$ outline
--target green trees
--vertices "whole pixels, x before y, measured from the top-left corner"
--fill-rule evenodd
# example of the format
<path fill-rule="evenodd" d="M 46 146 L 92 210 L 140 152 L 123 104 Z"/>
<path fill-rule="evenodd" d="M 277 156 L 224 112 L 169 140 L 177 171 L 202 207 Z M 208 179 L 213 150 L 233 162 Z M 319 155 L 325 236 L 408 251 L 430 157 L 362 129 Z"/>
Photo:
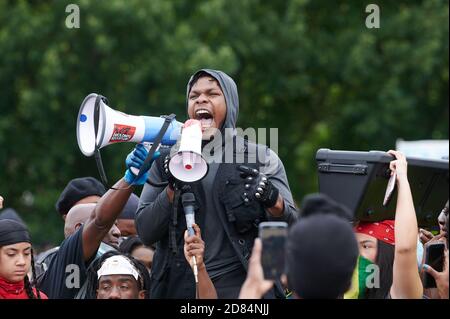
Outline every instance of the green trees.
<path fill-rule="evenodd" d="M 365 1 L 335 2 L 321 0 L 173 1 L 156 0 L 64 1 L 0 1 L 0 192 L 6 199 L 5 205 L 17 208 L 30 225 L 36 242 L 57 241 L 62 237 L 62 225 L 54 209 L 55 200 L 69 179 L 86 175 L 98 176 L 94 160 L 83 157 L 76 144 L 75 125 L 79 104 L 88 93 L 97 92 L 107 96 L 112 107 L 131 114 L 156 115 L 176 112 L 178 120 L 185 121 L 185 88 L 189 75 L 200 67 L 219 68 L 233 76 L 239 87 L 241 110 L 238 125 L 242 127 L 277 127 L 279 131 L 279 154 L 285 164 L 294 197 L 298 202 L 306 192 L 316 191 L 315 152 L 319 147 L 361 150 L 393 148 L 396 139 L 448 138 L 448 0 L 404 1 L 377 1 L 381 11 L 381 29 L 366 29 Z M 132 146 L 124 143 L 104 150 L 104 159 L 111 182 L 120 177 L 124 170 L 124 158 Z M 80 8 L 80 29 L 70 29 L 65 26 L 66 6 L 75 2 Z"/>

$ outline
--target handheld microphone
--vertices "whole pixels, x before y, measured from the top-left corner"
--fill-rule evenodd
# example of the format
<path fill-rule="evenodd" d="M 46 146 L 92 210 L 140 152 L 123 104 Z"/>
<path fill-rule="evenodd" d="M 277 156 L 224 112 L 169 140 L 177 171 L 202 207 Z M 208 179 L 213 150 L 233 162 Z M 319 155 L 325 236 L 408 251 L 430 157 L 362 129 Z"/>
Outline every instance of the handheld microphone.
<path fill-rule="evenodd" d="M 186 192 L 182 194 L 181 199 L 185 214 L 188 235 L 191 236 L 195 235 L 195 232 L 193 228 L 193 224 L 195 223 L 195 213 L 194 209 L 195 201 L 195 197 L 193 193 L 191 192 Z M 194 272 L 195 281 L 198 286 L 198 270 L 197 266 L 196 257 L 192 256 Z"/>
<path fill-rule="evenodd" d="M 195 222 L 195 214 L 194 210 L 195 200 L 194 194 L 190 192 L 187 192 L 182 194 L 182 204 L 184 209 L 188 233 L 189 237 L 195 234 L 194 228 L 193 230 L 193 225 Z"/>

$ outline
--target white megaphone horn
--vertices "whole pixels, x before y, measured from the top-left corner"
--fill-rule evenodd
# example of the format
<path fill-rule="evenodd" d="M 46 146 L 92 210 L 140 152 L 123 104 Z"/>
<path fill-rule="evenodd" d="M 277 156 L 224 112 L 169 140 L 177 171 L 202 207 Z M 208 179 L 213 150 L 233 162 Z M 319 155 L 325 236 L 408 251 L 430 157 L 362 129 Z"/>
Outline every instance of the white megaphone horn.
<path fill-rule="evenodd" d="M 97 94 L 93 93 L 85 98 L 80 107 L 77 122 L 77 139 L 80 150 L 86 156 L 92 156 L 96 150 L 111 144 L 121 142 L 133 142 L 137 143 L 148 142 L 152 143 L 158 134 L 165 121 L 165 118 L 159 117 L 129 115 L 115 110 L 109 107 L 105 98 Z M 181 132 L 182 123 L 172 120 L 167 130 L 163 136 L 161 144 L 170 146 L 176 144 Z M 98 108 L 97 117 L 95 109 L 97 104 Z"/>
<path fill-rule="evenodd" d="M 170 158 L 169 165 L 169 171 L 175 178 L 183 182 L 195 182 L 202 179 L 208 173 L 208 165 L 201 154 L 202 133 L 200 121 L 194 120 L 188 120 L 184 125 L 181 134 L 180 146 L 177 153 Z"/>

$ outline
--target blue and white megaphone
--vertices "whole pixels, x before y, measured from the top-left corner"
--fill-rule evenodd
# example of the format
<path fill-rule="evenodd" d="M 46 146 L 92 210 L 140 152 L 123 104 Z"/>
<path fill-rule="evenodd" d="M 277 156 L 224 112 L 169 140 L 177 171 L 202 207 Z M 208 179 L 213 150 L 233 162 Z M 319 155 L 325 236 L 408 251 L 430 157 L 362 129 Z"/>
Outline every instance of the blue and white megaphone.
<path fill-rule="evenodd" d="M 167 119 L 159 117 L 129 115 L 111 108 L 107 104 L 107 99 L 93 92 L 85 98 L 80 107 L 77 122 L 77 139 L 80 150 L 86 156 L 92 156 L 97 150 L 111 144 L 120 142 L 153 143 Z M 207 174 L 208 166 L 201 153 L 201 143 L 202 137 L 201 126 L 198 121 L 190 120 L 189 125 L 182 130 L 183 124 L 172 119 L 160 143 L 167 146 L 175 145 L 180 139 L 180 147 L 171 158 L 169 164 L 169 169 L 172 175 L 177 179 L 184 182 L 194 182 L 200 180 Z M 133 171 L 136 175 L 139 171 L 133 167 Z"/>
<path fill-rule="evenodd" d="M 85 98 L 81 105 L 78 116 L 77 123 L 77 137 L 78 145 L 82 153 L 86 156 L 92 156 L 96 150 L 111 144 L 121 142 L 131 142 L 140 143 L 147 142 L 152 143 L 158 134 L 165 121 L 165 118 L 159 117 L 129 115 L 113 109 L 108 106 L 106 99 L 93 92 Z M 170 146 L 175 144 L 179 138 L 181 133 L 182 123 L 173 120 L 163 136 L 161 144 Z M 97 119 L 95 117 L 95 113 L 96 102 L 99 108 Z"/>

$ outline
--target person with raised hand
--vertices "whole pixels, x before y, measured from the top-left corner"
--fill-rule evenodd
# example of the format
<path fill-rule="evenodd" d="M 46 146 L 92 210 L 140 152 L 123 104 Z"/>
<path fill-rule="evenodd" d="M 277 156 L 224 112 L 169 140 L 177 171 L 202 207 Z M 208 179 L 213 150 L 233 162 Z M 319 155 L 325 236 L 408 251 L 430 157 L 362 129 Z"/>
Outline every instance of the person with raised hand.
<path fill-rule="evenodd" d="M 186 260 L 191 267 L 194 274 L 198 278 L 197 297 L 199 299 L 217 299 L 217 293 L 211 280 L 208 274 L 204 261 L 205 244 L 203 240 L 202 240 L 200 228 L 197 224 L 193 224 L 193 227 L 195 234 L 191 236 L 188 235 L 188 231 L 186 229 L 184 236 L 185 243 L 184 246 L 184 253 Z"/>

